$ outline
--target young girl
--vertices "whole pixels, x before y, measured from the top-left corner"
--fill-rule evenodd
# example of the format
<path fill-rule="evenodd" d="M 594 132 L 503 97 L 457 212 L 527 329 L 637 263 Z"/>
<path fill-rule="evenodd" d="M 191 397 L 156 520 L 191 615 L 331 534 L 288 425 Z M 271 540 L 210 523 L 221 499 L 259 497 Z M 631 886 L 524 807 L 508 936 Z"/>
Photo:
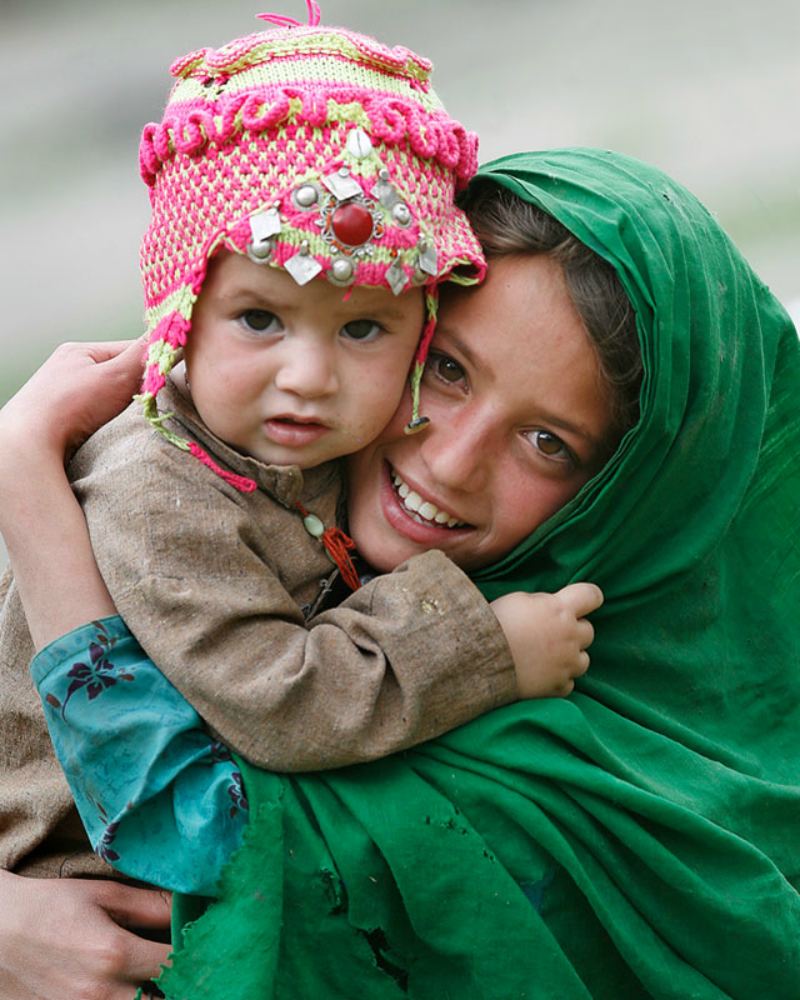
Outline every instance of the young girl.
<path fill-rule="evenodd" d="M 195 707 L 216 732 L 238 718 L 243 690 L 258 709 L 258 721 L 237 749 L 261 765 L 289 771 L 328 767 L 377 757 L 436 735 L 516 697 L 563 694 L 587 667 L 591 627 L 583 619 L 600 601 L 598 589 L 585 585 L 548 601 L 526 596 L 490 607 L 460 570 L 436 550 L 411 560 L 399 573 L 368 583 L 338 609 L 316 618 L 337 576 L 358 588 L 349 540 L 335 527 L 342 494 L 338 458 L 372 441 L 396 409 L 413 359 L 411 431 L 425 426 L 417 408 L 419 379 L 433 328 L 439 282 L 476 282 L 485 271 L 481 250 L 452 196 L 476 168 L 476 139 L 447 115 L 429 85 L 429 63 L 405 49 L 390 49 L 346 30 L 319 27 L 317 6 L 309 2 L 311 24 L 289 26 L 190 54 L 171 68 L 177 80 L 161 123 L 146 127 L 141 144 L 141 172 L 151 191 L 153 217 L 142 247 L 149 344 L 140 404 L 104 429 L 77 454 L 71 469 L 104 579 L 125 622 L 169 679 L 193 678 Z M 32 650 L 16 586 L 8 585 L 0 630 L 2 680 L 12 708 L 0 722 L 8 755 L 2 859 L 4 866 L 41 874 L 97 872 L 42 727 L 35 693 L 23 678 Z M 77 665 L 68 696 L 100 709 L 103 692 L 134 677 L 111 667 L 112 637 L 100 627 L 89 662 Z M 468 527 L 420 503 L 415 516 L 454 536 Z M 98 851 L 111 859 L 115 818 L 96 811 L 104 829 Z M 186 370 L 173 371 L 183 352 Z"/>

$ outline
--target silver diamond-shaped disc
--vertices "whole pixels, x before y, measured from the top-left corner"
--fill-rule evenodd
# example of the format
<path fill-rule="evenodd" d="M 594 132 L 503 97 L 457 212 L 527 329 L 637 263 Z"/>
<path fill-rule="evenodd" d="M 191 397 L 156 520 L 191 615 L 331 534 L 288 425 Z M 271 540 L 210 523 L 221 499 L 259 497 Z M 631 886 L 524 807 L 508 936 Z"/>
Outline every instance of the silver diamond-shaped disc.
<path fill-rule="evenodd" d="M 398 202 L 392 210 L 392 217 L 399 225 L 406 226 L 410 224 L 412 216 L 408 205 L 403 202 Z"/>
<path fill-rule="evenodd" d="M 278 235 L 281 231 L 282 225 L 279 211 L 273 207 L 250 217 L 250 226 L 252 237 L 252 243 L 257 245 L 267 241 L 273 236 Z"/>
<path fill-rule="evenodd" d="M 364 159 L 370 156 L 372 152 L 373 146 L 371 139 L 362 128 L 357 127 L 349 131 L 346 142 L 346 147 L 349 154 L 356 159 Z"/>
<path fill-rule="evenodd" d="M 322 265 L 311 255 L 307 252 L 300 251 L 285 261 L 284 267 L 299 286 L 303 286 L 315 278 L 322 270 Z"/>
<path fill-rule="evenodd" d="M 349 175 L 343 175 L 337 172 L 328 175 L 323 178 L 323 183 L 327 189 L 331 192 L 338 201 L 344 201 L 354 197 L 363 193 L 360 185 L 356 179 Z"/>
<path fill-rule="evenodd" d="M 386 278 L 394 294 L 398 295 L 402 293 L 409 281 L 408 277 L 398 258 L 396 258 L 386 272 Z"/>
<path fill-rule="evenodd" d="M 387 211 L 391 211 L 394 207 L 402 202 L 402 198 L 393 186 L 385 181 L 379 180 L 372 188 L 370 193 Z"/>
<path fill-rule="evenodd" d="M 418 263 L 421 270 L 432 276 L 438 276 L 438 256 L 435 247 L 425 244 L 420 249 L 419 259 Z"/>

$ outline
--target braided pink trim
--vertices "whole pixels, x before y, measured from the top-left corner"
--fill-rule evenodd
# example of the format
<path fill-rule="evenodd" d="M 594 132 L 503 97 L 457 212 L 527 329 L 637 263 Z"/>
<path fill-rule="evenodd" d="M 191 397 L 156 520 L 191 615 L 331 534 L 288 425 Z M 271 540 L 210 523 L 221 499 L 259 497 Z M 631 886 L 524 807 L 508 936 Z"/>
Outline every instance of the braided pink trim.
<path fill-rule="evenodd" d="M 184 348 L 191 323 L 178 313 L 172 312 L 163 318 L 152 331 L 147 340 L 148 346 L 155 342 L 163 342 L 175 349 Z M 155 397 L 164 386 L 166 380 L 157 363 L 148 365 L 143 375 L 141 390 L 143 394 L 150 393 Z"/>
<path fill-rule="evenodd" d="M 478 137 L 445 113 L 426 114 L 418 105 L 399 98 L 367 94 L 355 87 L 309 91 L 288 85 L 280 88 L 221 97 L 215 107 L 195 103 L 172 106 L 161 123 L 149 123 L 143 130 L 139 152 L 140 174 L 147 185 L 152 186 L 162 165 L 178 154 L 196 155 L 210 143 L 225 144 L 238 132 L 245 129 L 257 134 L 292 118 L 293 123 L 322 127 L 327 121 L 327 100 L 331 96 L 343 103 L 360 101 L 371 123 L 370 133 L 375 138 L 395 146 L 407 136 L 414 153 L 421 158 L 438 161 L 449 170 L 453 170 L 459 180 L 466 181 L 476 172 L 478 160 Z M 291 100 L 300 103 L 297 111 L 291 115 Z"/>
<path fill-rule="evenodd" d="M 206 451 L 193 441 L 188 441 L 188 451 L 204 465 L 239 492 L 246 493 L 253 493 L 257 488 L 257 483 L 251 479 L 226 470 L 213 461 Z"/>

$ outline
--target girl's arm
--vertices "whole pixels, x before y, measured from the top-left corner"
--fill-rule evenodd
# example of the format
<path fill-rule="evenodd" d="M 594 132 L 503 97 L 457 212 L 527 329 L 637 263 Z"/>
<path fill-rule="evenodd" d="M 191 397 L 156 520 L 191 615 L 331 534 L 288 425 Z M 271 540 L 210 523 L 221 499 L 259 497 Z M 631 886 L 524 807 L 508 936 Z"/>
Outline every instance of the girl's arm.
<path fill-rule="evenodd" d="M 67 344 L 57 349 L 48 361 L 0 411 L 0 525 L 36 648 L 88 619 L 117 613 L 97 568 L 81 510 L 73 495 L 63 469 L 64 455 L 125 406 L 136 388 L 141 372 L 141 345 L 138 341 L 107 344 Z"/>
<path fill-rule="evenodd" d="M 35 645 L 48 647 L 33 663 L 49 729 L 94 849 L 127 875 L 186 892 L 212 892 L 220 869 L 240 841 L 246 805 L 237 771 L 224 748 L 209 737 L 196 713 L 145 657 L 118 617 L 116 609 L 95 563 L 84 516 L 71 490 L 63 466 L 63 453 L 125 405 L 139 377 L 139 345 L 64 345 L 0 412 L 0 524 Z M 60 404 L 63 419 L 57 423 L 45 415 Z M 43 392 L 48 406 L 40 406 Z"/>
<path fill-rule="evenodd" d="M 0 526 L 30 613 L 30 627 L 38 646 L 91 617 L 115 612 L 93 558 L 84 521 L 63 473 L 63 456 L 125 405 L 136 388 L 140 375 L 141 344 L 65 344 L 0 413 Z M 137 934 L 140 928 L 164 933 L 169 929 L 170 907 L 166 894 L 103 880 L 29 879 L 0 870 L 0 994 L 7 1000 L 59 1000 L 63 997 L 94 994 L 116 1000 L 130 997 L 137 986 L 158 975 L 170 952 L 170 947 Z M 56 407 L 62 419 L 54 422 L 49 405 Z M 44 393 L 48 407 L 40 405 Z M 61 596 L 55 601 L 51 587 Z"/>

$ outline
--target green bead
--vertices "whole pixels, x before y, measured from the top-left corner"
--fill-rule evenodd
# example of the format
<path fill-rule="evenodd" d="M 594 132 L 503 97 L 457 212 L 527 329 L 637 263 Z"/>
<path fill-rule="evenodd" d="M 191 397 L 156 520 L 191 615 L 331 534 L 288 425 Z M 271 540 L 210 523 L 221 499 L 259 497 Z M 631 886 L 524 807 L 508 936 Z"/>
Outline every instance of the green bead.
<path fill-rule="evenodd" d="M 315 514 L 310 514 L 304 517 L 303 522 L 305 528 L 312 537 L 319 538 L 323 535 L 325 529 L 322 521 Z"/>

